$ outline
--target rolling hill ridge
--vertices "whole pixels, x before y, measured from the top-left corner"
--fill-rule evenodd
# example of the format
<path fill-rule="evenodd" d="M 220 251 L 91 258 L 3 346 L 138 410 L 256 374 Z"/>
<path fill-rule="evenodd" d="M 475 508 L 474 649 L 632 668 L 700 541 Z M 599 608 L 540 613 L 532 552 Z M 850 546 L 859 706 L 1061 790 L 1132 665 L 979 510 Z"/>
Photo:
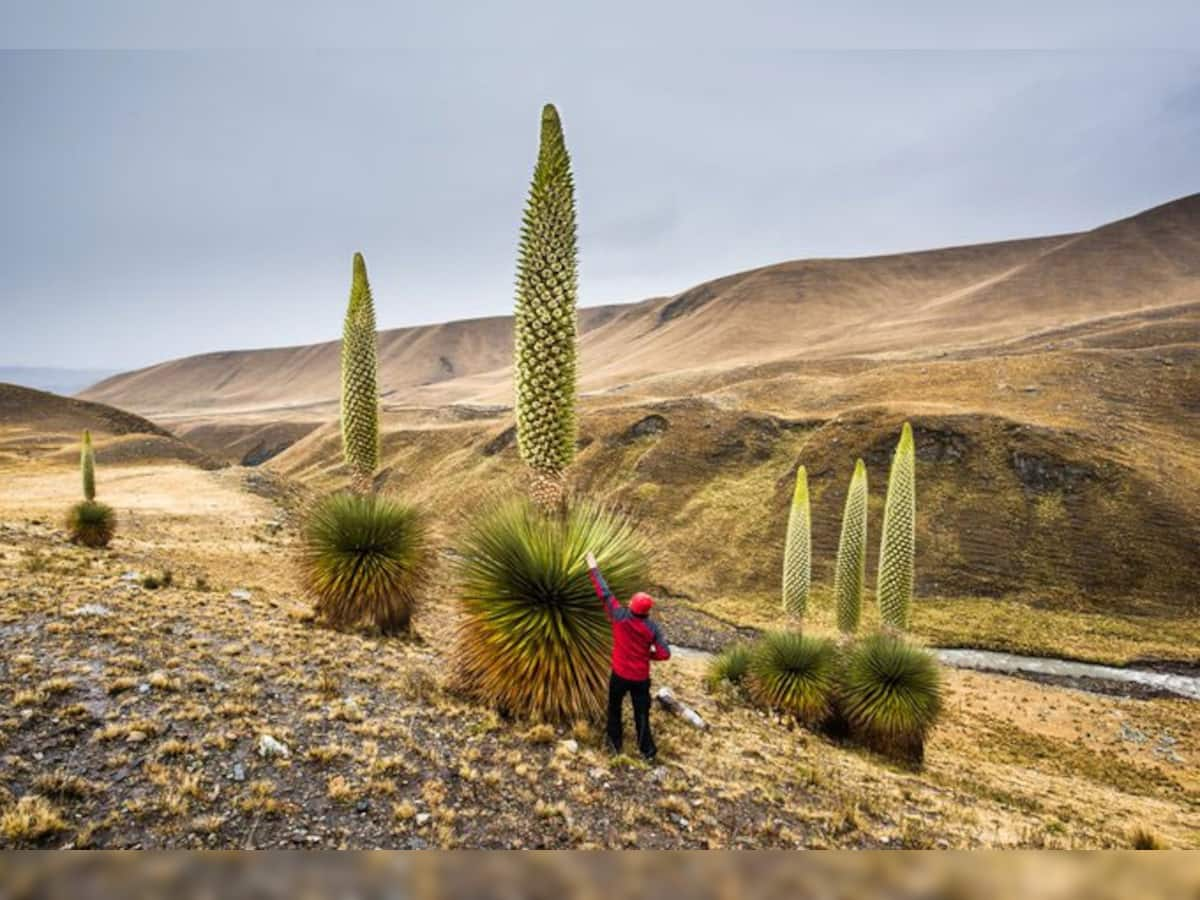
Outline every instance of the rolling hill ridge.
<path fill-rule="evenodd" d="M 660 591 L 739 618 L 770 615 L 777 602 L 778 564 L 792 476 L 801 463 L 812 477 L 816 577 L 828 581 L 845 487 L 856 456 L 866 459 L 872 483 L 872 529 L 877 529 L 891 445 L 902 421 L 912 421 L 917 432 L 920 511 L 919 588 L 925 597 L 1018 597 L 1035 604 L 1136 614 L 1194 615 L 1200 568 L 1200 258 L 1200 194 L 1082 233 L 860 259 L 799 260 L 718 278 L 674 296 L 581 311 L 581 442 L 575 477 L 578 487 L 637 512 L 659 550 Z M 520 479 L 510 412 L 511 321 L 495 318 L 384 332 L 380 337 L 384 464 L 389 487 L 452 516 L 477 504 L 482 491 Z M 312 346 L 192 357 L 108 379 L 82 395 L 152 415 L 182 437 L 224 461 L 261 464 L 322 490 L 344 484 L 337 424 L 338 342 Z"/>

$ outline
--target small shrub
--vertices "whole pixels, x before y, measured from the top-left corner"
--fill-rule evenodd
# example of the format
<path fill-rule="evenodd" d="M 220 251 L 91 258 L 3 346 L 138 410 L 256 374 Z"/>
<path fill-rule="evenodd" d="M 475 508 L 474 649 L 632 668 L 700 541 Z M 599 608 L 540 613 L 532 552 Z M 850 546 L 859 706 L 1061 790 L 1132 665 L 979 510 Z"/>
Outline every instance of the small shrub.
<path fill-rule="evenodd" d="M 748 669 L 751 657 L 751 649 L 747 644 L 737 643 L 727 647 L 710 661 L 705 678 L 706 687 L 711 692 L 716 691 L 723 682 L 737 687 L 742 684 Z"/>
<path fill-rule="evenodd" d="M 173 582 L 173 574 L 171 570 L 166 570 L 158 575 L 150 574 L 143 577 L 141 581 L 141 586 L 148 590 L 155 590 L 172 586 Z"/>
<path fill-rule="evenodd" d="M 1129 836 L 1130 846 L 1135 850 L 1159 850 L 1164 849 L 1164 845 L 1153 831 L 1144 826 L 1136 826 L 1130 831 Z"/>
<path fill-rule="evenodd" d="M 464 618 L 459 631 L 457 686 L 503 712 L 562 723 L 597 716 L 602 712 L 607 682 L 611 636 L 609 622 L 586 574 L 585 552 L 594 551 L 611 589 L 620 597 L 643 585 L 647 572 L 647 554 L 629 519 L 596 504 L 576 503 L 566 513 L 544 513 L 525 500 L 517 499 L 492 506 L 470 524 L 460 545 L 457 566 L 461 578 Z"/>
<path fill-rule="evenodd" d="M 317 612 L 334 625 L 351 626 L 367 618 L 372 620 L 387 635 L 407 630 L 419 596 L 428 581 L 433 558 L 424 520 L 415 509 L 392 499 L 376 495 L 339 493 L 322 499 L 311 509 L 302 533 L 301 572 L 307 590 L 316 600 Z"/>
<path fill-rule="evenodd" d="M 820 726 L 832 713 L 836 685 L 837 653 L 834 643 L 828 639 L 808 636 L 795 632 L 767 632 L 753 648 L 748 665 L 746 683 L 751 698 L 758 704 L 795 717 L 810 727 Z"/>
<path fill-rule="evenodd" d="M 933 656 L 893 635 L 877 634 L 865 640 L 851 652 L 846 662 L 841 693 L 841 710 L 853 735 L 876 752 L 918 765 L 923 761 L 925 737 L 936 721 L 941 711 L 941 681 L 937 663 Z"/>
<path fill-rule="evenodd" d="M 68 513 L 66 527 L 72 541 L 93 549 L 104 548 L 109 544 L 116 530 L 117 519 L 115 511 L 107 505 L 98 501 L 86 500 L 72 506 Z"/>

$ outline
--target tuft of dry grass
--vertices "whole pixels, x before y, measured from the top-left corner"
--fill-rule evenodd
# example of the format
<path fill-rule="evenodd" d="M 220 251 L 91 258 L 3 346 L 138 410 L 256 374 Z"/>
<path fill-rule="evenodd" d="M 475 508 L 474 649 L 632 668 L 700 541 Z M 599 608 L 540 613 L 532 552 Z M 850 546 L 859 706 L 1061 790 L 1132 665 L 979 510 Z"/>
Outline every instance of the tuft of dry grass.
<path fill-rule="evenodd" d="M 38 794 L 61 801 L 78 801 L 90 798 L 100 793 L 103 787 L 80 776 L 68 773 L 60 769 L 40 774 L 33 780 L 33 786 Z"/>
<path fill-rule="evenodd" d="M 1157 835 L 1146 826 L 1140 825 L 1131 829 L 1129 833 L 1129 843 L 1131 848 L 1135 850 L 1159 850 L 1164 849 L 1164 845 Z"/>
<path fill-rule="evenodd" d="M 0 835 L 10 842 L 19 843 L 31 843 L 52 834 L 67 830 L 68 826 L 57 809 L 45 798 L 36 794 L 24 795 L 13 805 L 0 814 Z"/>

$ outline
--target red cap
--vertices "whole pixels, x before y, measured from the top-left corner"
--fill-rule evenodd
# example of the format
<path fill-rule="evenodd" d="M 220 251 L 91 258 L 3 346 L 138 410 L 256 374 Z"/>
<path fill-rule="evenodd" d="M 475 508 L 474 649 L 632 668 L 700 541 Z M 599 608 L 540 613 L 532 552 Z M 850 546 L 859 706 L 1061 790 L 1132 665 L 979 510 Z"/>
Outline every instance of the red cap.
<path fill-rule="evenodd" d="M 653 598 L 647 594 L 640 592 L 635 594 L 631 597 L 629 607 L 631 612 L 635 615 L 640 616 L 644 616 L 648 615 L 654 604 Z"/>

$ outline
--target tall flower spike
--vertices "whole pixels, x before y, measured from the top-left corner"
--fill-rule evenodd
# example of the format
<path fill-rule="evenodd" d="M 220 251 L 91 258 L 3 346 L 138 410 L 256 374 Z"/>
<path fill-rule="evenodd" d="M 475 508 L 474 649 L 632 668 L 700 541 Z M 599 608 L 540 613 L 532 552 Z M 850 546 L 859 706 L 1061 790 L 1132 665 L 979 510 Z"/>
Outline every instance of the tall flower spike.
<path fill-rule="evenodd" d="M 83 431 L 81 449 L 81 470 L 83 494 L 86 501 L 93 501 L 96 495 L 95 486 L 95 461 L 93 445 L 89 429 Z"/>
<path fill-rule="evenodd" d="M 811 585 L 811 518 L 806 470 L 804 466 L 799 466 L 797 473 L 788 522 L 783 564 L 783 611 L 801 621 L 805 613 Z"/>
<path fill-rule="evenodd" d="M 341 418 L 344 456 L 355 490 L 363 494 L 371 490 L 379 458 L 379 408 L 377 378 L 377 342 L 375 313 L 364 259 L 360 252 L 354 255 L 352 285 L 344 325 L 341 362 L 342 387 Z"/>
<path fill-rule="evenodd" d="M 532 471 L 534 501 L 550 509 L 562 501 L 564 471 L 574 459 L 576 435 L 577 303 L 578 288 L 576 222 L 573 179 L 558 113 L 549 103 L 542 110 L 539 152 L 523 217 L 516 282 L 514 378 L 518 446 L 522 459 Z"/>
<path fill-rule="evenodd" d="M 889 628 L 900 632 L 907 628 L 914 581 L 916 503 L 915 498 L 915 453 L 912 429 L 909 423 L 905 422 L 892 460 L 885 504 L 878 568 L 877 594 L 882 623 Z"/>
<path fill-rule="evenodd" d="M 858 459 L 847 495 L 844 512 L 835 573 L 835 593 L 837 608 L 838 627 L 846 635 L 854 634 L 860 621 L 867 546 L 868 481 L 864 462 Z"/>

